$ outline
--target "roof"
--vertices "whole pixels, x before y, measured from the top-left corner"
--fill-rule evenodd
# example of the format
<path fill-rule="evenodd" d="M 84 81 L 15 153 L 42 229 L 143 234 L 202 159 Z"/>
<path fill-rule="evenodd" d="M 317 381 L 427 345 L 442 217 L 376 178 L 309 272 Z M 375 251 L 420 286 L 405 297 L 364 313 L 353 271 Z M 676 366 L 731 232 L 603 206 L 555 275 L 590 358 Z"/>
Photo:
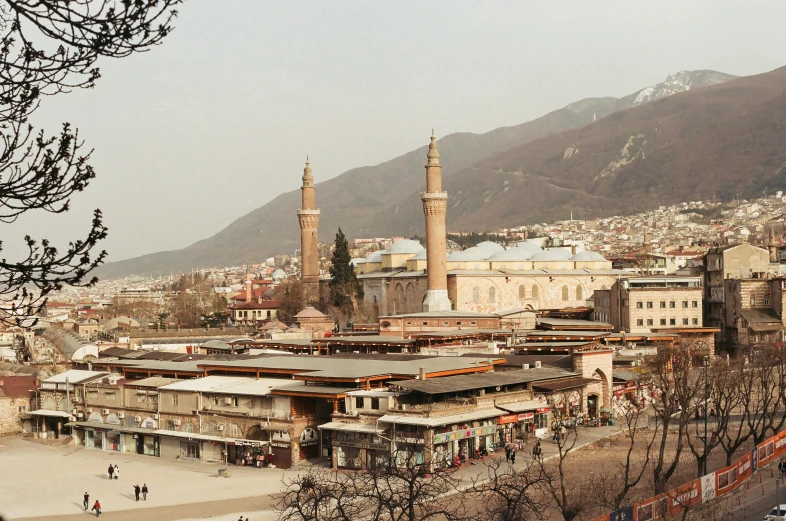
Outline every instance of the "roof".
<path fill-rule="evenodd" d="M 72 369 L 42 380 L 42 383 L 65 383 L 67 378 L 69 383 L 73 385 L 89 381 L 107 376 L 111 373 L 107 372 L 82 370 L 76 370 Z"/>
<path fill-rule="evenodd" d="M 214 339 L 215 340 L 210 340 L 199 345 L 200 348 L 211 349 L 218 349 L 224 351 L 228 351 L 232 350 L 232 346 L 228 343 L 222 340 Z"/>
<path fill-rule="evenodd" d="M 600 254 L 596 252 L 592 251 L 583 251 L 574 255 L 569 259 L 572 261 L 578 261 L 593 262 L 597 261 L 601 262 L 605 262 L 608 260 Z"/>
<path fill-rule="evenodd" d="M 205 377 L 178 381 L 161 387 L 161 390 L 170 391 L 190 391 L 208 393 L 264 396 L 269 394 L 273 387 L 292 382 L 286 379 L 259 379 L 247 377 L 236 377 L 212 375 Z"/>
<path fill-rule="evenodd" d="M 413 240 L 407 239 L 403 239 L 393 243 L 391 247 L 386 250 L 385 254 L 416 254 L 425 248 L 418 242 Z"/>
<path fill-rule="evenodd" d="M 425 249 L 422 250 L 409 260 L 427 260 L 427 249 L 423 248 Z"/>
<path fill-rule="evenodd" d="M 472 247 L 465 250 L 453 253 L 447 256 L 446 260 L 449 262 L 470 262 L 474 261 L 478 262 L 487 260 L 494 252 L 487 249 L 476 247 Z"/>
<path fill-rule="evenodd" d="M 504 404 L 497 404 L 497 408 L 498 407 L 508 412 L 516 413 L 535 410 L 550 407 L 547 403 L 536 400 L 528 400 L 526 401 Z"/>
<path fill-rule="evenodd" d="M 297 319 L 302 318 L 330 318 L 318 310 L 311 306 L 307 306 L 293 317 Z"/>
<path fill-rule="evenodd" d="M 460 414 L 431 417 L 408 415 L 387 414 L 378 419 L 379 422 L 384 423 L 425 426 L 429 427 L 445 425 L 502 416 L 507 412 L 497 408 L 491 408 Z"/>
<path fill-rule="evenodd" d="M 437 394 L 457 392 L 510 385 L 517 385 L 542 380 L 549 380 L 555 378 L 577 376 L 575 373 L 556 368 L 535 368 L 470 375 L 462 375 L 434 378 L 422 380 L 418 379 L 395 382 L 395 385 L 427 394 Z"/>
<path fill-rule="evenodd" d="M 165 377 L 152 377 L 138 380 L 124 380 L 124 385 L 127 387 L 136 387 L 134 386 L 156 388 L 161 387 L 179 381 L 178 379 Z"/>
<path fill-rule="evenodd" d="M 258 301 L 243 302 L 229 306 L 228 305 L 229 309 L 278 309 L 282 306 L 282 302 L 278 300 L 262 300 Z"/>
<path fill-rule="evenodd" d="M 487 259 L 491 262 L 510 261 L 528 261 L 535 254 L 527 248 L 510 248 L 510 249 L 497 252 Z"/>
<path fill-rule="evenodd" d="M 497 243 L 490 241 L 483 241 L 475 246 L 475 247 L 487 250 L 493 253 L 504 251 L 504 247 Z"/>
<path fill-rule="evenodd" d="M 380 317 L 380 319 L 385 318 L 499 318 L 499 315 L 490 313 L 481 313 L 469 311 L 445 310 L 447 311 L 435 311 L 411 313 L 396 315 L 391 315 Z"/>
<path fill-rule="evenodd" d="M 566 261 L 571 259 L 571 250 L 563 248 L 552 248 L 535 253 L 530 260 L 535 261 Z"/>
<path fill-rule="evenodd" d="M 537 244 L 532 242 L 526 241 L 522 241 L 511 245 L 511 248 L 515 248 L 529 252 L 531 256 L 539 252 L 543 251 L 541 247 Z"/>
<path fill-rule="evenodd" d="M 607 329 L 613 328 L 612 324 L 608 323 L 576 319 L 570 319 L 546 317 L 537 317 L 536 323 L 553 326 L 574 327 L 595 327 Z"/>
<path fill-rule="evenodd" d="M 591 383 L 596 383 L 599 381 L 591 378 L 590 378 L 577 377 L 558 381 L 533 384 L 533 389 L 542 390 L 552 392 L 584 386 Z"/>
<path fill-rule="evenodd" d="M 331 422 L 317 426 L 319 429 L 332 430 L 336 430 L 354 432 L 376 433 L 383 432 L 385 429 L 380 428 L 375 425 L 368 424 L 337 422 Z"/>
<path fill-rule="evenodd" d="M 71 413 L 64 411 L 49 410 L 43 409 L 28 412 L 30 415 L 39 416 L 59 417 L 64 418 L 69 418 Z"/>
<path fill-rule="evenodd" d="M 99 351 L 99 357 L 107 357 L 128 358 L 126 359 L 136 358 L 146 353 L 145 351 L 118 347 L 110 347 Z"/>
<path fill-rule="evenodd" d="M 781 319 L 773 309 L 769 308 L 762 308 L 758 309 L 744 309 L 740 311 L 740 315 L 748 322 L 751 324 L 776 323 L 780 326 L 782 323 Z"/>
<path fill-rule="evenodd" d="M 624 381 L 639 380 L 641 377 L 637 374 L 628 370 L 614 370 L 611 376 L 615 379 L 624 380 Z"/>
<path fill-rule="evenodd" d="M 36 376 L 32 375 L 23 375 L 19 376 L 4 376 L 0 377 L 0 396 L 3 396 L 11 398 L 25 398 L 30 396 L 30 391 L 36 389 Z"/>
<path fill-rule="evenodd" d="M 520 368 L 525 364 L 529 364 L 531 368 L 534 368 L 535 362 L 539 361 L 545 366 L 557 367 L 569 370 L 573 368 L 572 357 L 570 354 L 542 354 L 537 354 L 495 355 L 495 358 L 504 358 L 506 362 L 503 367 L 506 369 L 509 367 L 516 367 Z M 488 355 L 473 353 L 462 354 L 463 357 L 483 358 L 487 359 Z M 557 344 L 562 347 L 566 344 L 578 346 L 582 346 L 587 344 L 586 343 L 563 343 Z"/>
<path fill-rule="evenodd" d="M 370 263 L 381 263 L 382 261 L 382 255 L 387 252 L 385 251 L 387 250 L 377 250 L 379 251 L 372 252 L 367 258 L 366 256 L 365 262 Z"/>

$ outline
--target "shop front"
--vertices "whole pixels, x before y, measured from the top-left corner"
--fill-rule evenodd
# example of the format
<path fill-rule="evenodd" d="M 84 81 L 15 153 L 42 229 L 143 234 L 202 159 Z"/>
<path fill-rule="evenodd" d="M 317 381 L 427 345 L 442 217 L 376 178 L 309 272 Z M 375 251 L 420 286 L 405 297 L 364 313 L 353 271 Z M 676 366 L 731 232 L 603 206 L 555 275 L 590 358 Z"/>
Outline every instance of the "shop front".
<path fill-rule="evenodd" d="M 35 428 L 41 438 L 58 438 L 62 435 L 70 435 L 71 431 L 68 425 L 69 420 L 76 420 L 68 412 L 44 409 L 31 411 L 29 414 L 35 419 Z"/>
<path fill-rule="evenodd" d="M 387 468 L 390 458 L 390 445 L 382 435 L 383 430 L 374 425 L 354 423 L 331 422 L 319 426 L 323 450 L 327 447 L 327 453 L 334 468 L 351 469 L 356 470 L 366 468 L 374 470 Z M 408 451 L 405 457 L 409 458 L 412 451 Z M 422 459 L 422 449 L 420 453 Z"/>
<path fill-rule="evenodd" d="M 152 433 L 160 438 L 159 446 L 160 456 L 166 459 L 180 459 L 190 461 L 204 461 L 223 462 L 227 444 L 234 440 L 215 436 L 178 431 L 163 430 L 159 429 Z"/>
<path fill-rule="evenodd" d="M 93 448 L 123 452 L 128 452 L 159 457 L 159 437 L 153 434 L 154 430 L 138 427 L 132 427 L 120 425 L 86 421 L 87 422 L 72 422 L 67 425 L 73 429 L 76 444 L 81 444 L 88 448 Z"/>
<path fill-rule="evenodd" d="M 228 463 L 240 466 L 249 466 L 259 468 L 265 468 L 273 463 L 273 458 L 270 454 L 268 442 L 253 440 L 239 440 L 237 439 L 227 443 L 227 451 L 226 458 Z"/>
<path fill-rule="evenodd" d="M 499 408 L 509 413 L 500 417 L 497 441 L 502 444 L 515 443 L 519 440 L 523 440 L 530 436 L 542 437 L 548 435 L 550 407 L 546 404 L 544 400 L 534 400 L 498 405 Z"/>
<path fill-rule="evenodd" d="M 498 426 L 488 420 L 481 423 L 487 423 L 476 427 L 470 427 L 466 425 L 455 425 L 455 429 L 437 434 L 433 436 L 434 456 L 433 462 L 436 469 L 445 465 L 446 461 L 453 462 L 457 456 L 460 462 L 485 454 L 493 445 Z M 445 460 L 440 457 L 451 455 L 451 459 Z"/>

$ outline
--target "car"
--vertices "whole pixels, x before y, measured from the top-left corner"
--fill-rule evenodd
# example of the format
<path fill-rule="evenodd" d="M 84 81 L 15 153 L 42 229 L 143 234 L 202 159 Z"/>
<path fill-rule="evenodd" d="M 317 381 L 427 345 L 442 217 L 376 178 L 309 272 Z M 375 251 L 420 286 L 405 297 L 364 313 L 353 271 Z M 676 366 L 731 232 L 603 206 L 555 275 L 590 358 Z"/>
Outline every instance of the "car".
<path fill-rule="evenodd" d="M 764 521 L 786 521 L 786 504 L 780 504 L 780 513 L 779 510 L 778 505 L 774 506 L 768 514 L 764 516 Z"/>

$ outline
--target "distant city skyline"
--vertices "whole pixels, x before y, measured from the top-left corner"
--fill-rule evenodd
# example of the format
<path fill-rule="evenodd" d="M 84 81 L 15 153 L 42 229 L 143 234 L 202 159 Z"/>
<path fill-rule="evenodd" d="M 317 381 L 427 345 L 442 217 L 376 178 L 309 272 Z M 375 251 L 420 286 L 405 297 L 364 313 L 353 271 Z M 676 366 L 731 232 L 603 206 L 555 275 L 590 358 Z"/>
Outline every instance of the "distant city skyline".
<path fill-rule="evenodd" d="M 716 1 L 660 2 L 657 7 L 617 2 L 585 4 L 561 2 L 430 1 L 383 4 L 301 2 L 286 4 L 242 0 L 220 5 L 204 0 L 183 3 L 172 35 L 151 52 L 120 61 L 99 63 L 103 76 L 96 89 L 45 100 L 32 121 L 49 134 L 58 133 L 60 122 L 71 121 L 94 154 L 97 179 L 73 200 L 69 215 L 27 214 L 4 232 L 2 256 L 12 260 L 23 251 L 23 234 L 49 239 L 62 248 L 87 233 L 93 208 L 102 208 L 110 233 L 100 247 L 109 250 L 109 262 L 163 250 L 181 248 L 216 233 L 236 219 L 298 185 L 307 153 L 310 157 L 317 184 L 353 168 L 382 162 L 421 146 L 433 126 L 439 138 L 454 132 L 485 132 L 498 127 L 519 124 L 586 97 L 627 95 L 683 69 L 711 69 L 740 76 L 761 73 L 786 65 L 780 51 L 786 43 L 779 21 L 786 17 L 786 4 L 769 0 L 745 5 Z M 263 232 L 249 240 L 265 240 Z"/>

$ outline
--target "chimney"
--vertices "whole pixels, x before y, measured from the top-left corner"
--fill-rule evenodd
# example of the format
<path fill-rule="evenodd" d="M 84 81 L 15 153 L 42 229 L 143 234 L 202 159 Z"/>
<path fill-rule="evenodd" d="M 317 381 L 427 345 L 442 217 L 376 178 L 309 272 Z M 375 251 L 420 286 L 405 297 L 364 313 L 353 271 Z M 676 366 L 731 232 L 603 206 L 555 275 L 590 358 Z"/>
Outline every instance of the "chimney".
<path fill-rule="evenodd" d="M 417 377 L 421 380 L 425 380 L 427 378 L 426 376 L 426 372 L 425 368 L 421 367 L 420 369 L 419 367 L 419 377 Z"/>
<path fill-rule="evenodd" d="M 252 298 L 252 283 L 251 276 L 250 274 L 246 276 L 245 287 L 245 301 L 247 302 L 251 302 Z"/>
<path fill-rule="evenodd" d="M 577 251 L 577 248 L 575 244 L 572 244 L 571 247 L 571 253 L 572 255 L 576 255 Z"/>

